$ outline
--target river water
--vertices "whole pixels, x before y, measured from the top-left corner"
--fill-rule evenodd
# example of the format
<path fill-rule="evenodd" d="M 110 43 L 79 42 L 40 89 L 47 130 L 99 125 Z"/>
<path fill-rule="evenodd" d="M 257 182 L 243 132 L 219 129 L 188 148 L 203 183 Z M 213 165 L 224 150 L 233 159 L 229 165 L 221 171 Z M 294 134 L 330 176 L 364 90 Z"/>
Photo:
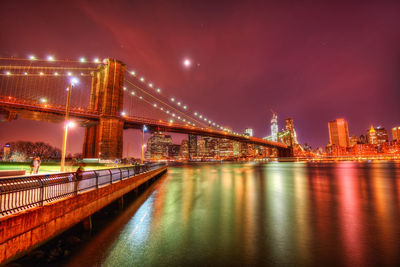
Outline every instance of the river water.
<path fill-rule="evenodd" d="M 399 266 L 400 258 L 400 162 L 359 163 L 355 162 L 323 163 L 314 164 L 297 162 L 293 163 L 276 163 L 262 164 L 249 163 L 239 164 L 200 164 L 170 167 L 167 174 L 148 189 L 117 216 L 110 219 L 110 223 L 68 260 L 67 266 L 276 266 Z"/>

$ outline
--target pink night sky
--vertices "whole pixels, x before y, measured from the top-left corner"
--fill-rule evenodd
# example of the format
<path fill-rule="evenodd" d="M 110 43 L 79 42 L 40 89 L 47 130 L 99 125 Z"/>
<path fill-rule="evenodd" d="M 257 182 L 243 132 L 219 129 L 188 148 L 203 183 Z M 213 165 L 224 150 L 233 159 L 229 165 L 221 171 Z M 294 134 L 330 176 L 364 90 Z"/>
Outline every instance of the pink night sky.
<path fill-rule="evenodd" d="M 328 143 L 328 121 L 341 117 L 348 119 L 350 135 L 365 134 L 370 125 L 381 125 L 389 129 L 400 124 L 400 2 L 392 1 L 168 1 L 15 1 L 0 1 L 0 57 L 27 57 L 30 53 L 42 58 L 51 53 L 61 59 L 96 58 L 116 58 L 136 69 L 163 87 L 168 94 L 178 96 L 190 106 L 202 111 L 211 119 L 231 127 L 238 132 L 243 132 L 246 127 L 253 128 L 256 136 L 263 137 L 270 134 L 269 122 L 271 117 L 271 109 L 278 113 L 279 128 L 283 128 L 285 117 L 292 117 L 301 143 L 310 143 L 313 147 L 324 146 Z M 62 124 L 17 120 L 12 122 L 0 121 L 0 143 L 18 140 L 44 141 L 60 147 L 62 139 Z M 139 156 L 140 134 L 138 130 L 127 130 L 124 134 L 124 156 L 129 143 L 131 155 Z M 83 129 L 76 129 L 70 132 L 70 152 L 81 152 L 83 140 Z M 189 58 L 192 64 L 187 68 L 182 64 L 185 58 Z M 179 143 L 183 135 L 174 139 Z"/>

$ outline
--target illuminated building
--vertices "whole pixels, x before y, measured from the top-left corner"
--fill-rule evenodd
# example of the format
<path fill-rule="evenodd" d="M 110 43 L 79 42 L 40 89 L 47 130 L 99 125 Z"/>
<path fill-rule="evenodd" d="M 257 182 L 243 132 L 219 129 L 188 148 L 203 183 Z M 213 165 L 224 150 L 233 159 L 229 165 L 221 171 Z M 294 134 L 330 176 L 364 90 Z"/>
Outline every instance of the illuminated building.
<path fill-rule="evenodd" d="M 236 141 L 233 141 L 233 156 L 235 157 L 239 157 L 240 155 L 240 143 Z"/>
<path fill-rule="evenodd" d="M 251 128 L 246 128 L 245 130 L 245 134 L 251 137 L 253 137 L 253 129 Z"/>
<path fill-rule="evenodd" d="M 209 138 L 207 144 L 206 142 L 206 146 L 208 149 L 208 156 L 210 157 L 214 157 L 218 156 L 219 151 L 218 146 L 218 139 L 216 138 Z"/>
<path fill-rule="evenodd" d="M 357 144 L 359 143 L 359 138 L 356 136 L 351 136 L 350 139 L 350 144 L 349 142 L 350 146 L 351 147 L 352 147 Z"/>
<path fill-rule="evenodd" d="M 291 118 L 286 118 L 285 121 L 286 131 L 290 133 L 290 140 L 291 138 L 290 146 L 292 146 L 298 143 L 297 139 L 297 135 L 295 130 L 294 127 L 293 119 Z"/>
<path fill-rule="evenodd" d="M 392 129 L 392 133 L 393 141 L 400 142 L 400 126 L 396 127 L 393 127 Z"/>
<path fill-rule="evenodd" d="M 389 140 L 387 131 L 384 127 L 380 126 L 379 126 L 375 128 L 376 133 L 377 141 L 378 144 L 382 144 L 388 142 Z"/>
<path fill-rule="evenodd" d="M 168 158 L 168 146 L 172 144 L 172 139 L 170 135 L 166 135 L 162 133 L 158 132 L 152 134 L 147 143 L 146 158 L 149 159 L 155 160 Z"/>
<path fill-rule="evenodd" d="M 168 147 L 168 158 L 171 159 L 175 159 L 179 158 L 180 150 L 180 145 L 176 144 L 169 144 Z"/>
<path fill-rule="evenodd" d="M 364 144 L 368 143 L 368 141 L 366 137 L 367 136 L 362 135 L 361 134 L 359 138 L 359 142 L 360 144 Z"/>
<path fill-rule="evenodd" d="M 179 153 L 182 158 L 187 159 L 189 154 L 188 149 L 188 140 L 182 140 L 180 148 L 180 152 Z"/>
<path fill-rule="evenodd" d="M 197 142 L 197 156 L 200 157 L 205 157 L 207 155 L 206 146 L 206 141 L 203 139 L 198 139 Z"/>
<path fill-rule="evenodd" d="M 274 142 L 278 141 L 278 129 L 277 114 L 275 113 L 274 112 L 271 120 L 271 133 L 270 140 L 272 141 L 276 141 Z"/>
<path fill-rule="evenodd" d="M 343 147 L 348 147 L 349 145 L 349 136 L 348 125 L 347 121 L 341 118 L 333 121 L 330 121 L 328 124 L 330 141 L 330 145 L 334 146 Z"/>
<path fill-rule="evenodd" d="M 242 142 L 238 145 L 240 146 L 239 150 L 240 148 L 240 155 L 243 156 L 248 156 L 249 154 L 249 145 L 251 145 L 243 142 Z"/>
<path fill-rule="evenodd" d="M 197 137 L 198 136 L 189 134 L 188 137 L 188 151 L 189 159 L 191 159 L 197 156 Z"/>
<path fill-rule="evenodd" d="M 2 152 L 2 159 L 4 160 L 8 158 L 9 158 L 11 150 L 10 149 L 10 144 L 5 144 L 7 145 L 4 145 Z"/>
<path fill-rule="evenodd" d="M 377 141 L 377 135 L 375 130 L 373 126 L 371 124 L 371 128 L 368 130 L 367 135 L 367 139 L 369 144 L 375 144 L 379 143 Z"/>
<path fill-rule="evenodd" d="M 222 159 L 223 158 L 233 157 L 233 141 L 228 139 L 220 139 L 219 142 L 218 149 L 219 155 Z"/>

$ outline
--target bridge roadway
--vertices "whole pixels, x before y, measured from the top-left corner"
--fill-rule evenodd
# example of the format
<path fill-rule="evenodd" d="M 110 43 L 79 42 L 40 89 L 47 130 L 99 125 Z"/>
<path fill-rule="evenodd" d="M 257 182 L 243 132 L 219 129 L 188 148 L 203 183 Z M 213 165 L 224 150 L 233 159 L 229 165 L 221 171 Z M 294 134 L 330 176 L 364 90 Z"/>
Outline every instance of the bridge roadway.
<path fill-rule="evenodd" d="M 0 179 L 0 266 L 24 254 L 37 247 L 81 221 L 90 220 L 90 215 L 117 200 L 123 203 L 123 196 L 141 185 L 158 177 L 167 171 L 167 166 L 158 164 L 97 170 L 87 171 L 78 176 L 76 173 L 61 173 L 46 175 L 37 175 L 29 177 L 12 178 Z"/>
<path fill-rule="evenodd" d="M 270 141 L 259 138 L 246 136 L 247 135 L 236 135 L 232 133 L 211 129 L 213 128 L 203 128 L 180 124 L 166 122 L 161 120 L 155 120 L 138 117 L 121 116 L 124 121 L 124 128 L 127 129 L 131 128 L 140 129 L 145 125 L 153 132 L 157 131 L 197 135 L 202 136 L 208 136 L 218 138 L 224 138 L 246 143 L 283 150 L 287 150 L 288 146 L 282 143 Z M 33 102 L 23 101 L 10 97 L 0 97 L 0 111 L 22 115 L 21 117 L 37 120 L 43 120 L 61 122 L 65 114 L 65 106 L 59 106 L 48 104 L 38 104 Z M 98 123 L 100 116 L 98 113 L 79 108 L 70 108 L 70 116 L 82 121 L 82 124 L 89 124 Z"/>

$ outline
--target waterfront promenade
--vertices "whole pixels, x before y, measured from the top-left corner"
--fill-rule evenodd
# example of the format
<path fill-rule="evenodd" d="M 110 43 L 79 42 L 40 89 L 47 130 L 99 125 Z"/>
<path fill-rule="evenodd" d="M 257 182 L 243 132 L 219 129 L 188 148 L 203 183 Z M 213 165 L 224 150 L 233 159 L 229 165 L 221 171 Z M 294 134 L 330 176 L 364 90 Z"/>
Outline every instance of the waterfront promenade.
<path fill-rule="evenodd" d="M 31 177 L 7 178 L 0 180 L 0 263 L 4 263 L 21 255 L 47 241 L 82 220 L 90 220 L 90 215 L 143 184 L 157 177 L 166 171 L 167 167 L 161 164 L 152 164 L 99 170 L 86 171 L 80 174 L 74 173 L 64 173 L 37 175 Z"/>

